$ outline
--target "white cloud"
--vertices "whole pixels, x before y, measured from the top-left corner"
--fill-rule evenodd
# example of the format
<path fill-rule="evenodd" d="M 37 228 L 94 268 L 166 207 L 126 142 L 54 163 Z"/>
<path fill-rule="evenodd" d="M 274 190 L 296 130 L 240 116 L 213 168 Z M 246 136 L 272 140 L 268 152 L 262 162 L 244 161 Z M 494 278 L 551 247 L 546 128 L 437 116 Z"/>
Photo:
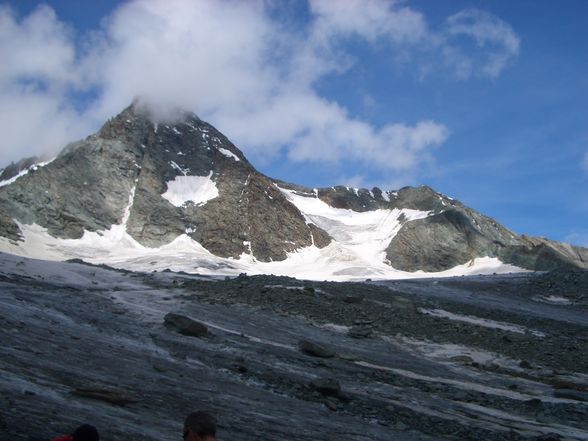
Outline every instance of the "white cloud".
<path fill-rule="evenodd" d="M 119 8 L 110 19 L 104 31 L 100 50 L 94 51 L 86 61 L 90 75 L 103 92 L 97 107 L 98 112 L 108 114 L 116 113 L 138 95 L 158 108 L 178 106 L 197 110 L 209 114 L 222 109 L 257 107 L 262 99 L 268 99 L 268 85 L 275 86 L 277 77 L 266 57 L 270 57 L 276 30 L 259 5 L 250 2 L 204 0 L 195 2 L 181 1 L 172 2 L 150 0 L 128 2 Z"/>
<path fill-rule="evenodd" d="M 373 42 L 381 38 L 387 38 L 399 43 L 406 42 L 414 42 L 424 37 L 427 32 L 425 21 L 421 13 L 404 6 L 399 6 L 397 1 L 375 0 L 339 0 L 335 2 L 331 0 L 310 0 L 310 9 L 315 18 L 312 37 L 317 43 L 328 44 L 335 38 L 343 36 L 356 35 Z"/>
<path fill-rule="evenodd" d="M 69 82 L 74 78 L 73 70 L 75 55 L 75 49 L 68 29 L 59 21 L 50 7 L 41 5 L 19 23 L 13 11 L 6 6 L 0 6 L 0 56 L 2 60 L 2 67 L 0 71 L 0 85 L 4 87 L 14 82 L 31 80 L 38 81 L 44 81 L 48 85 L 61 85 Z"/>
<path fill-rule="evenodd" d="M 0 167 L 13 160 L 17 160 L 27 156 L 51 155 L 56 153 L 68 143 L 82 138 L 91 133 L 93 126 L 87 119 L 77 114 L 75 110 L 62 102 L 62 97 L 57 95 L 37 92 L 33 90 L 17 90 L 12 93 L 4 91 L 0 92 L 0 125 L 2 133 L 2 139 L 0 143 Z"/>
<path fill-rule="evenodd" d="M 510 25 L 491 13 L 475 9 L 465 9 L 447 19 L 448 26 L 447 31 L 449 43 L 444 46 L 444 53 L 449 63 L 456 66 L 458 77 L 468 77 L 471 73 L 476 71 L 483 75 L 496 78 L 512 60 L 518 55 L 520 47 L 520 39 Z M 471 52 L 467 54 L 452 43 L 452 39 L 459 38 L 464 36 L 473 39 L 480 50 L 480 56 L 473 56 Z"/>
<path fill-rule="evenodd" d="M 89 133 L 101 121 L 116 114 L 138 95 L 162 116 L 175 106 L 189 108 L 216 125 L 247 153 L 268 159 L 284 151 L 291 161 L 337 162 L 358 163 L 401 175 L 431 161 L 433 149 L 445 141 L 450 131 L 442 124 L 435 121 L 391 122 L 380 127 L 350 116 L 348 111 L 338 103 L 320 95 L 314 85 L 316 81 L 352 68 L 355 62 L 342 43 L 351 36 L 373 45 L 382 41 L 399 50 L 426 51 L 443 47 L 463 68 L 465 77 L 478 68 L 492 77 L 504 67 L 504 62 L 490 54 L 483 64 L 478 64 L 446 39 L 428 29 L 424 16 L 402 2 L 378 0 L 310 1 L 310 21 L 303 30 L 285 29 L 272 15 L 270 9 L 277 5 L 266 1 L 210 0 L 189 1 L 133 0 L 119 6 L 98 31 L 82 39 L 89 45 L 83 51 L 73 43 L 76 36 L 61 23 L 49 7 L 42 6 L 20 21 L 6 8 L 0 9 L 0 57 L 11 62 L 0 70 L 0 129 L 6 134 L 0 155 L 0 163 L 39 151 L 41 146 L 52 148 Z M 489 14 L 466 11 L 448 19 L 451 38 L 471 38 L 481 47 L 513 49 L 516 36 L 507 25 Z M 67 97 L 79 91 L 92 91 L 92 98 L 82 112 L 76 111 Z"/>
<path fill-rule="evenodd" d="M 77 68 L 75 60 L 75 51 L 70 32 L 58 19 L 52 9 L 47 6 L 40 6 L 28 16 L 19 22 L 13 11 L 5 6 L 0 6 L 0 57 L 2 64 L 0 71 L 0 128 L 2 132 L 2 139 L 0 143 L 0 164 L 19 159 L 25 156 L 55 151 L 67 143 L 87 134 L 91 126 L 75 112 L 66 99 L 66 90 L 78 84 Z"/>

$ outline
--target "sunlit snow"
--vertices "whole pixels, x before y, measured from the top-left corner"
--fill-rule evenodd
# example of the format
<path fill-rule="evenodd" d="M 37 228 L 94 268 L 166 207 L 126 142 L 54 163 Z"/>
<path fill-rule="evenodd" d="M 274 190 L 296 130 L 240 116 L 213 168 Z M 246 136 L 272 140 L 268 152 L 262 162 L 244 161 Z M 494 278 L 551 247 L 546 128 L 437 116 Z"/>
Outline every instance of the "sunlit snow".
<path fill-rule="evenodd" d="M 233 159 L 236 161 L 240 161 L 240 160 L 237 155 L 227 149 L 218 147 L 218 149 L 223 155 Z"/>
<path fill-rule="evenodd" d="M 215 183 L 211 178 L 213 173 L 212 171 L 206 176 L 177 176 L 171 181 L 167 181 L 167 191 L 161 195 L 173 205 L 179 208 L 187 202 L 192 202 L 197 205 L 203 205 L 208 201 L 219 196 L 219 193 Z"/>

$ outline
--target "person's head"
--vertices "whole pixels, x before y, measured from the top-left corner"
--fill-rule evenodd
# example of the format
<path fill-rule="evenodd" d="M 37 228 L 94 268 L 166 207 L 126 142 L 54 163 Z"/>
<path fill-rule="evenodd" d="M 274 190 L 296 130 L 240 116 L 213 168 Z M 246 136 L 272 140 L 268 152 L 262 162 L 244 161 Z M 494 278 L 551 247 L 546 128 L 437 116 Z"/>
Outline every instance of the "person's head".
<path fill-rule="evenodd" d="M 73 432 L 72 437 L 72 441 L 99 441 L 99 435 L 97 430 L 93 425 L 85 424 L 80 426 Z"/>
<path fill-rule="evenodd" d="M 216 433 L 216 420 L 212 415 L 207 412 L 202 411 L 198 411 L 190 414 L 185 420 L 183 433 L 184 441 L 215 441 Z"/>

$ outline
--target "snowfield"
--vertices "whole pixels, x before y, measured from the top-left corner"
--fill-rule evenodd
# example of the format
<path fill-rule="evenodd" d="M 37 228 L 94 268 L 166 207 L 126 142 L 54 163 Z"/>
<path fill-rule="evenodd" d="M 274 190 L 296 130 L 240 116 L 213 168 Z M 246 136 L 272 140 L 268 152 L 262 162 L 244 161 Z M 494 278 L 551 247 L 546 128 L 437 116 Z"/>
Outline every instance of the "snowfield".
<path fill-rule="evenodd" d="M 52 260 L 82 259 L 88 262 L 139 271 L 159 271 L 167 269 L 217 276 L 235 276 L 241 273 L 282 275 L 311 280 L 355 281 L 369 279 L 378 280 L 521 272 L 526 270 L 502 263 L 498 258 L 482 257 L 443 272 L 429 273 L 420 271 L 412 273 L 396 270 L 386 263 L 385 250 L 404 223 L 430 216 L 429 212 L 408 209 L 378 210 L 363 212 L 334 208 L 319 199 L 316 194 L 300 195 L 291 190 L 277 187 L 304 215 L 308 223 L 312 223 L 328 232 L 334 239 L 329 245 L 321 249 L 314 245 L 291 252 L 284 261 L 262 262 L 249 253 L 244 253 L 237 259 L 216 256 L 185 234 L 179 236 L 170 243 L 158 248 L 149 248 L 140 244 L 126 232 L 126 224 L 132 204 L 133 196 L 132 191 L 121 223 L 105 231 L 93 232 L 86 231 L 80 239 L 60 239 L 53 237 L 42 226 L 18 224 L 24 236 L 24 241 L 16 243 L 0 237 L 0 251 L 22 256 Z M 210 176 L 178 176 L 168 183 L 168 189 L 162 196 L 176 206 L 180 206 L 189 201 L 200 205 L 218 196 L 218 189 Z"/>

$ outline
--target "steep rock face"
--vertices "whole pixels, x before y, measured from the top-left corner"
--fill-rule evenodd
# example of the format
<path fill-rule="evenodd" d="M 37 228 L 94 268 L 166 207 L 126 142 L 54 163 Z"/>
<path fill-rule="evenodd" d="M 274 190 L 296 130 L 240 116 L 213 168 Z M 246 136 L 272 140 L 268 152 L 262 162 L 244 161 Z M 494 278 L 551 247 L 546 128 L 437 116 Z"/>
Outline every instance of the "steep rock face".
<path fill-rule="evenodd" d="M 66 238 L 80 238 L 84 230 L 93 231 L 105 229 L 120 221 L 125 207 L 128 203 L 128 196 L 138 171 L 133 165 L 139 159 L 137 153 L 121 141 L 103 139 L 96 136 L 89 136 L 86 140 L 69 145 L 51 164 L 30 172 L 11 184 L 0 188 L 0 205 L 6 214 L 24 224 L 36 223 L 44 227 L 54 236 Z"/>
<path fill-rule="evenodd" d="M 410 271 L 415 271 L 419 269 L 426 271 L 442 271 L 468 262 L 477 257 L 487 256 L 496 257 L 497 249 L 507 243 L 517 243 L 506 230 L 494 227 L 485 221 L 486 225 L 475 222 L 461 210 L 450 209 L 433 214 L 426 218 L 406 223 L 396 236 L 392 240 L 387 249 L 387 258 L 395 268 Z"/>
<path fill-rule="evenodd" d="M 544 271 L 548 271 L 568 267 L 588 268 L 588 249 L 554 241 L 543 238 L 533 238 L 523 235 L 519 244 L 501 249 L 497 254 L 504 261 L 521 267 Z"/>
<path fill-rule="evenodd" d="M 13 218 L 24 224 L 36 223 L 46 228 L 51 235 L 62 238 L 80 238 L 84 231 L 105 230 L 126 220 L 126 231 L 141 244 L 151 247 L 162 246 L 185 232 L 214 254 L 224 257 L 237 257 L 243 253 L 252 253 L 257 259 L 265 261 L 285 259 L 287 252 L 309 245 L 324 246 L 331 240 L 325 232 L 307 223 L 301 213 L 275 187 L 272 181 L 256 171 L 237 148 L 215 128 L 189 113 L 182 113 L 174 123 L 164 124 L 153 123 L 145 112 L 133 104 L 115 118 L 107 122 L 98 133 L 68 147 L 50 164 L 20 178 L 13 184 L 0 188 L 0 234 L 15 241 L 20 236 Z M 194 176 L 211 189 L 201 201 L 175 201 L 179 198 L 192 196 L 191 180 Z M 173 199 L 163 197 L 175 183 Z"/>

